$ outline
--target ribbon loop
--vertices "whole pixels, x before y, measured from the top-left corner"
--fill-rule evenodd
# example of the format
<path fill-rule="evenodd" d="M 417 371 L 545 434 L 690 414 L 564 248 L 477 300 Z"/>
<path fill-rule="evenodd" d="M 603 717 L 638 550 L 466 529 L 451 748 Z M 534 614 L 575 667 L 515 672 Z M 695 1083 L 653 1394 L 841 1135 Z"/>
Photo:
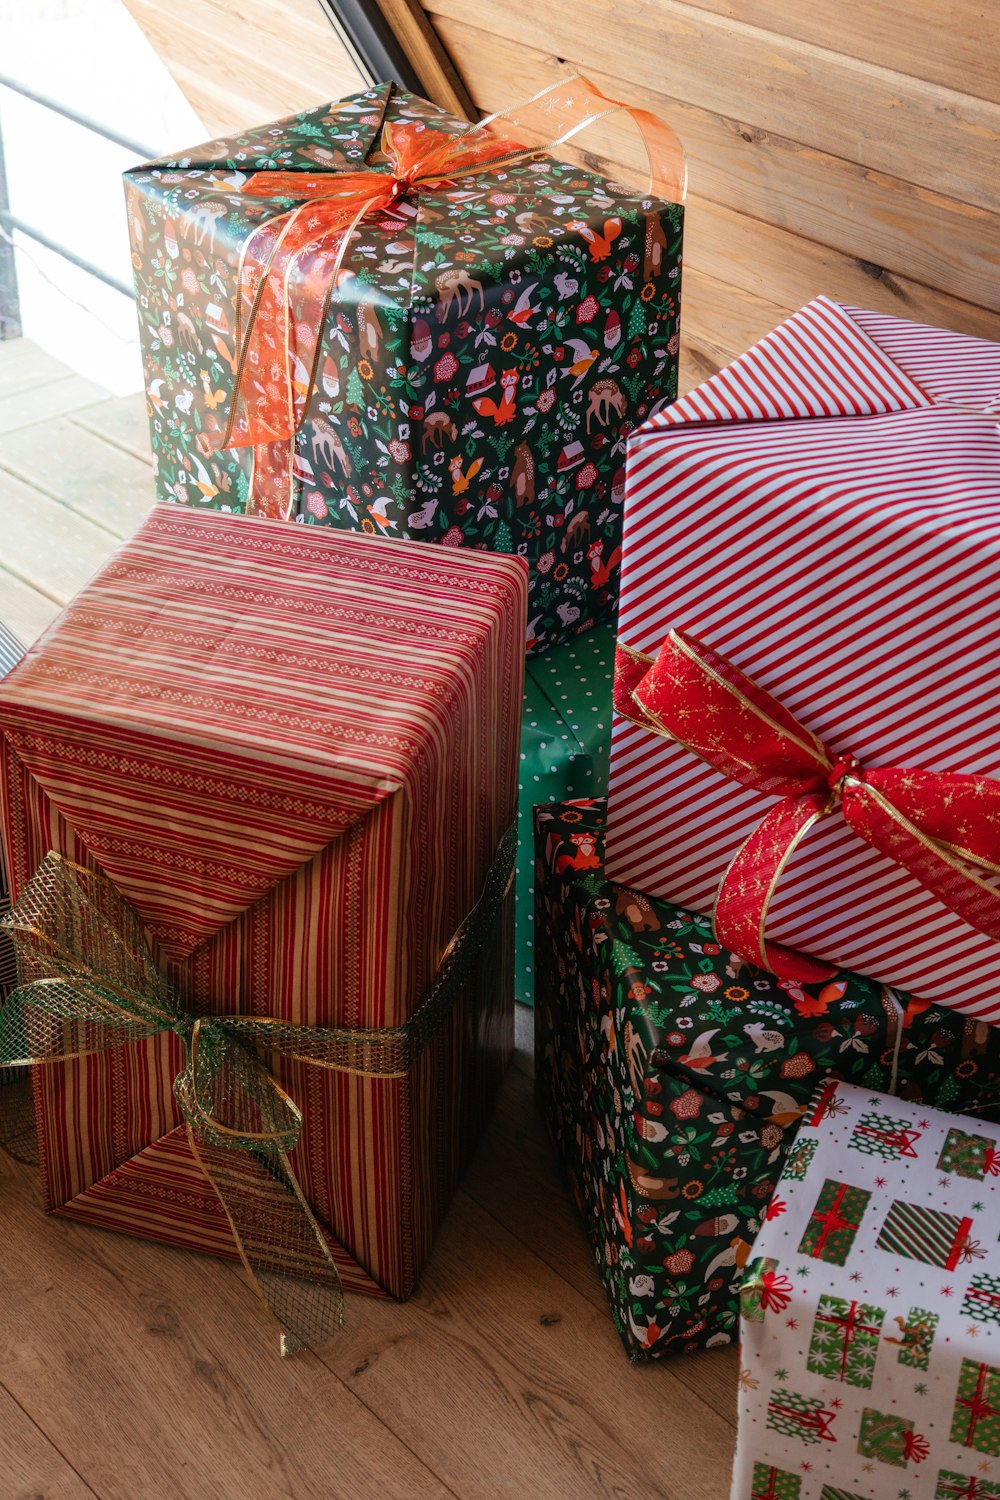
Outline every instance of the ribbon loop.
<path fill-rule="evenodd" d="M 418 124 L 385 122 L 381 140 L 389 169 L 309 174 L 287 170 L 255 172 L 237 190 L 246 196 L 296 203 L 253 230 L 241 248 L 236 311 L 236 359 L 233 399 L 220 447 L 252 447 L 253 463 L 247 513 L 282 518 L 290 515 L 294 499 L 294 437 L 304 423 L 315 386 L 323 333 L 350 243 L 363 219 L 392 210 L 423 187 L 494 172 L 566 142 L 605 115 L 623 109 L 636 121 L 650 162 L 650 192 L 681 202 L 686 190 L 685 156 L 673 131 L 654 116 L 610 99 L 581 77 L 555 83 L 524 104 L 489 117 L 456 134 Z M 540 145 L 528 145 L 494 130 L 498 125 L 539 138 Z"/>
<path fill-rule="evenodd" d="M 909 770 L 901 767 L 866 769 L 851 752 L 834 753 L 781 703 L 725 658 L 684 632 L 672 630 L 655 660 L 620 645 L 616 667 L 615 711 L 659 736 L 674 740 L 736 782 L 779 799 L 736 853 L 719 886 L 714 917 L 716 936 L 731 951 L 789 981 L 808 984 L 831 978 L 835 967 L 765 939 L 770 902 L 790 859 L 813 825 L 838 807 L 852 831 L 898 865 L 965 922 L 994 941 L 1000 941 L 1000 891 L 987 877 L 1000 875 L 1000 781 L 990 777 Z"/>

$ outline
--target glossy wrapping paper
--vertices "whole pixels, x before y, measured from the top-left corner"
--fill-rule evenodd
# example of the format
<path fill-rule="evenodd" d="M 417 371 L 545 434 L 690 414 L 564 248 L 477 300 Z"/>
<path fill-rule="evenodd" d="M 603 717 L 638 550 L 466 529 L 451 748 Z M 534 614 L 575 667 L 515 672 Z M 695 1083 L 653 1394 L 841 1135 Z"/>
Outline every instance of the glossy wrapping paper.
<path fill-rule="evenodd" d="M 540 650 L 612 614 L 617 597 L 626 436 L 656 405 L 676 395 L 682 207 L 636 193 L 540 153 L 506 168 L 434 184 L 361 220 L 351 238 L 326 315 L 307 296 L 310 274 L 334 253 L 303 256 L 288 273 L 293 337 L 311 349 L 321 320 L 313 390 L 305 355 L 293 366 L 292 399 L 304 403 L 304 420 L 295 442 L 289 515 L 302 523 L 519 554 L 531 565 L 528 650 Z M 384 86 L 128 172 L 126 186 L 156 484 L 161 499 L 236 512 L 253 507 L 250 448 L 223 448 L 247 319 L 237 326 L 243 258 L 263 226 L 288 212 L 295 200 L 254 196 L 247 185 L 253 175 L 388 172 L 382 130 L 422 127 L 457 136 L 469 127 L 393 85 Z M 269 377 L 261 365 L 250 386 L 266 395 Z"/>
<path fill-rule="evenodd" d="M 739 1431 L 731 1500 L 825 1500 L 848 1495 L 908 1496 L 910 1500 L 995 1500 L 1000 1442 L 1000 1260 L 996 1238 L 1000 1130 L 975 1118 L 950 1115 L 847 1085 L 829 1083 L 811 1100 L 797 1142 L 755 1245 L 742 1290 Z"/>
<path fill-rule="evenodd" d="M 800 987 L 786 985 L 719 948 L 707 917 L 607 879 L 604 869 L 604 803 L 582 802 L 538 810 L 536 880 L 536 1064 L 541 1104 L 569 1176 L 625 1349 L 635 1361 L 736 1342 L 739 1283 L 807 1104 L 818 1083 L 829 1077 L 849 1079 L 913 1102 L 1000 1119 L 1000 1031 L 946 1008 L 915 1005 L 887 986 L 844 972 L 833 981 Z"/>
<path fill-rule="evenodd" d="M 531 1006 L 534 993 L 534 810 L 537 805 L 606 795 L 611 726 L 613 672 L 615 645 L 613 626 L 605 624 L 526 662 L 518 825 L 519 840 L 516 903 L 515 992 L 518 1000 Z"/>

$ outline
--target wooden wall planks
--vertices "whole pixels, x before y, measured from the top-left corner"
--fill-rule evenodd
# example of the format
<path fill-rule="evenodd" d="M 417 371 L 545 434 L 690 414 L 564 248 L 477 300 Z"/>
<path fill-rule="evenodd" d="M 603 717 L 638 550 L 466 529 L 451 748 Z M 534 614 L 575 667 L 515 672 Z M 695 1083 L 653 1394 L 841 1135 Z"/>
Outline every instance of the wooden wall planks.
<path fill-rule="evenodd" d="M 367 83 L 317 0 L 124 0 L 209 131 L 225 135 L 355 92 Z M 418 0 L 379 0 L 380 6 L 423 83 L 426 95 L 457 115 L 470 113 L 469 97 Z"/>
<path fill-rule="evenodd" d="M 1000 15 L 968 0 L 880 4 L 849 0 L 833 8 L 802 0 L 555 0 L 541 7 L 532 0 L 423 0 L 478 109 L 492 112 L 544 86 L 567 64 L 592 78 L 606 93 L 662 114 L 686 144 L 692 192 L 687 228 L 684 329 L 687 382 L 732 356 L 779 317 L 818 292 L 1000 340 L 1000 174 L 994 169 L 1000 133 L 1000 63 L 989 39 L 1000 40 Z M 587 147 L 634 179 L 641 172 L 643 149 L 624 117 L 597 125 Z"/>
<path fill-rule="evenodd" d="M 1000 340 L 1000 174 L 994 169 L 1000 143 L 1000 8 L 971 0 L 841 0 L 834 7 L 817 0 L 612 0 L 421 0 L 428 18 L 458 76 L 423 46 L 431 97 L 453 88 L 483 113 L 514 103 L 556 78 L 565 63 L 592 77 L 607 93 L 662 113 L 683 140 L 690 158 L 692 192 L 686 239 L 685 380 L 696 378 L 730 358 L 781 316 L 819 292 Z M 360 86 L 349 60 L 315 0 L 126 0 L 205 121 L 207 130 L 224 132 L 303 108 Z M 596 126 L 586 148 L 624 175 L 639 175 L 644 153 L 632 127 L 616 118 Z M 404 12 L 411 32 L 420 0 L 377 0 L 390 20 Z"/>
<path fill-rule="evenodd" d="M 315 0 L 125 0 L 128 7 L 205 125 L 206 135 L 232 133 L 353 92 L 365 86 L 351 58 Z M 178 149 L 195 142 L 177 142 Z"/>

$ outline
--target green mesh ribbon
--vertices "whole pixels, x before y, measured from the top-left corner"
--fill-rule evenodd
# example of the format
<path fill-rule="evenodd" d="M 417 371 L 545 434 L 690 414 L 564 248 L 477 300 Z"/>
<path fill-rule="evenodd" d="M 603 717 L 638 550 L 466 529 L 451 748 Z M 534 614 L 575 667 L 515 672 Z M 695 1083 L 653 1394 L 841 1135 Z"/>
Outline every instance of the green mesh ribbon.
<path fill-rule="evenodd" d="M 341 1280 L 325 1238 L 287 1161 L 302 1131 L 302 1113 L 260 1059 L 266 1050 L 330 1069 L 386 1079 L 406 1075 L 453 1006 L 474 966 L 512 881 L 517 831 L 512 827 L 502 839 L 477 903 L 450 941 L 431 986 L 410 1018 L 399 1027 L 372 1029 L 297 1026 L 275 1018 L 234 1015 L 196 1016 L 185 1011 L 175 990 L 155 966 L 139 916 L 110 880 L 52 853 L 46 857 L 1 925 L 10 932 L 17 952 L 19 984 L 0 1012 L 0 1065 L 38 1064 L 96 1053 L 172 1030 L 185 1043 L 185 1064 L 173 1084 L 193 1152 L 223 1204 L 241 1256 L 263 1301 L 280 1326 L 282 1354 L 319 1345 L 344 1321 Z"/>

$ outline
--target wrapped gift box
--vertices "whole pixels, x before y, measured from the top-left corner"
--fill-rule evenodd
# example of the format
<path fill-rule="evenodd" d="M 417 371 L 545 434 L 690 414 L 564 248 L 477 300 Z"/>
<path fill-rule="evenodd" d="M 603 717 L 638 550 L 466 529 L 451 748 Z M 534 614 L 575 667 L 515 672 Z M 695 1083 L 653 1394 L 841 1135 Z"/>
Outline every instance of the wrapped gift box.
<path fill-rule="evenodd" d="M 730 1342 L 736 1337 L 738 1280 L 784 1164 L 787 1177 L 806 1173 L 813 1141 L 794 1134 L 817 1081 L 827 1076 L 851 1078 L 874 1090 L 896 1089 L 902 1098 L 1000 1115 L 1000 1032 L 946 1008 L 908 1007 L 894 991 L 856 975 L 801 987 L 783 984 L 720 949 L 707 918 L 607 880 L 603 867 L 603 803 L 582 802 L 537 811 L 536 1065 L 543 1108 L 571 1177 L 620 1335 L 633 1360 Z M 847 1253 L 861 1204 L 841 1170 L 819 1204 L 814 1229 L 823 1268 Z M 906 1147 L 874 1117 L 858 1151 L 879 1167 L 873 1144 L 890 1153 Z"/>
<path fill-rule="evenodd" d="M 798 1136 L 798 1149 L 811 1152 L 806 1171 L 783 1174 L 748 1264 L 742 1290 L 739 1428 L 732 1500 L 785 1495 L 803 1500 L 821 1496 L 907 1494 L 914 1500 L 984 1500 L 999 1492 L 990 1460 L 1000 1456 L 1000 1297 L 990 1302 L 981 1322 L 968 1308 L 983 1288 L 991 1299 L 1000 1281 L 1000 1262 L 995 1233 L 1000 1191 L 996 1176 L 984 1182 L 939 1167 L 958 1129 L 984 1137 L 1000 1150 L 1000 1131 L 895 1098 L 872 1096 L 870 1089 L 829 1082 L 816 1093 Z M 855 1221 L 847 1254 L 816 1265 L 816 1211 L 840 1182 L 854 1195 Z M 874 1107 L 895 1146 L 875 1155 L 866 1148 Z M 960 1226 L 957 1250 L 939 1253 L 954 1226 Z"/>
<path fill-rule="evenodd" d="M 622 681 L 622 717 L 614 726 L 608 819 L 608 874 L 656 896 L 715 913 L 719 940 L 759 963 L 762 914 L 771 891 L 767 938 L 985 1019 L 1000 1017 L 1000 945 L 956 913 L 972 906 L 995 928 L 997 899 L 971 880 L 955 849 L 986 861 L 970 868 L 989 886 L 997 860 L 994 824 L 999 805 L 1000 709 L 994 686 L 1000 611 L 996 582 L 1000 549 L 1000 346 L 819 300 L 794 315 L 732 366 L 653 418 L 630 439 L 619 629 L 632 678 Z M 769 728 L 751 714 L 729 688 L 736 671 L 769 695 Z M 766 826 L 720 893 L 730 862 L 767 816 Z M 786 860 L 793 839 L 811 806 L 816 819 Z M 690 652 L 717 656 L 700 676 Z M 765 965 L 791 974 L 786 954 Z M 643 657 L 664 657 L 655 679 Z M 666 529 L 684 545 L 664 547 Z"/>
<path fill-rule="evenodd" d="M 522 562 L 486 554 L 465 558 L 402 543 L 159 506 L 0 686 L 0 791 L 9 868 L 15 900 L 50 849 L 108 877 L 141 916 L 157 965 L 193 1015 L 264 1015 L 302 1027 L 371 1030 L 373 1045 L 409 1020 L 432 985 L 451 940 L 475 906 L 515 817 L 527 578 Z M 408 1296 L 505 1066 L 513 1032 L 512 894 L 485 936 L 471 977 L 398 1076 L 313 1066 L 303 1047 L 266 1049 L 267 1067 L 304 1116 L 291 1167 L 328 1238 L 346 1288 Z M 169 1030 L 151 1039 L 34 1069 L 46 1208 L 65 1217 L 223 1256 L 236 1254 L 225 1212 L 193 1156 L 171 1085 L 186 1056 L 179 1037 Z"/>
<path fill-rule="evenodd" d="M 606 794 L 611 725 L 612 689 L 615 637 L 613 626 L 600 626 L 541 656 L 529 657 L 526 665 L 518 823 L 519 847 L 516 898 L 516 935 L 515 988 L 518 999 L 531 1006 L 534 992 L 534 807 Z"/>
<path fill-rule="evenodd" d="M 295 446 L 291 514 L 300 522 L 518 553 L 531 564 L 528 647 L 542 648 L 612 613 L 617 595 L 626 434 L 676 388 L 682 210 L 541 154 L 499 170 L 432 185 L 359 223 L 321 333 L 314 391 L 302 360 L 292 383 L 309 408 Z M 250 196 L 246 181 L 253 173 L 388 173 L 382 130 L 418 126 L 456 135 L 469 126 L 391 84 L 132 171 L 125 177 L 158 494 L 164 499 L 239 511 L 252 506 L 249 450 L 219 450 L 234 393 L 240 255 L 266 225 L 294 206 L 287 198 Z M 292 266 L 289 297 L 305 299 L 318 266 L 315 254 Z"/>

